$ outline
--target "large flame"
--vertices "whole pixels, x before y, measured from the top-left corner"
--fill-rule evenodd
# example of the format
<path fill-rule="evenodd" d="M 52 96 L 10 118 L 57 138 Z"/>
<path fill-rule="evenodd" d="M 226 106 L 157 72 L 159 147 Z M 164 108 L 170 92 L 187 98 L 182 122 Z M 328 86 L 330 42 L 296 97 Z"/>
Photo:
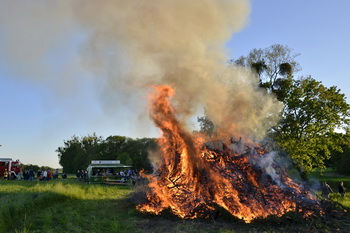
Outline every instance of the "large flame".
<path fill-rule="evenodd" d="M 182 218 L 210 217 L 218 206 L 224 208 L 234 216 L 249 222 L 257 218 L 264 218 L 270 215 L 280 216 L 289 211 L 300 211 L 300 200 L 312 202 L 317 202 L 315 197 L 289 178 L 284 170 L 276 164 L 262 165 L 261 161 L 270 154 L 251 142 L 243 144 L 242 142 L 230 139 L 213 141 L 205 144 L 205 137 L 199 134 L 193 135 L 184 130 L 175 115 L 175 110 L 170 103 L 169 98 L 174 95 L 174 90 L 169 86 L 157 86 L 151 101 L 151 116 L 155 123 L 163 132 L 163 137 L 159 139 L 162 163 L 155 175 L 145 175 L 149 180 L 149 190 L 147 194 L 148 202 L 136 207 L 142 212 L 147 212 L 159 214 L 165 209 L 169 209 L 176 215 Z M 274 169 L 273 175 L 267 169 Z"/>

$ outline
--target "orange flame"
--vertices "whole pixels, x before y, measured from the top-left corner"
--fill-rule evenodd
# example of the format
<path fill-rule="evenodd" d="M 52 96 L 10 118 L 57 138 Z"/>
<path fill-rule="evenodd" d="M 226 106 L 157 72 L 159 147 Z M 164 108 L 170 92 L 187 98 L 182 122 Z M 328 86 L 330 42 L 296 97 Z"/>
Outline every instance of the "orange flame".
<path fill-rule="evenodd" d="M 154 122 L 163 132 L 163 137 L 158 140 L 161 149 L 162 163 L 156 175 L 143 175 L 149 179 L 147 196 L 148 202 L 137 206 L 138 211 L 159 214 L 165 209 L 169 209 L 176 215 L 182 218 L 210 217 L 218 205 L 237 217 L 248 223 L 257 218 L 264 218 L 270 215 L 280 216 L 289 211 L 296 211 L 300 199 L 317 202 L 316 198 L 288 177 L 283 169 L 276 167 L 278 183 L 256 162 L 268 154 L 265 150 L 252 143 L 244 145 L 245 151 L 240 154 L 236 152 L 230 140 L 219 140 L 220 149 L 212 148 L 206 144 L 203 135 L 193 135 L 185 131 L 175 116 L 175 110 L 170 103 L 169 98 L 175 94 L 174 89 L 167 85 L 155 87 L 156 91 L 151 99 L 151 105 L 150 114 Z"/>

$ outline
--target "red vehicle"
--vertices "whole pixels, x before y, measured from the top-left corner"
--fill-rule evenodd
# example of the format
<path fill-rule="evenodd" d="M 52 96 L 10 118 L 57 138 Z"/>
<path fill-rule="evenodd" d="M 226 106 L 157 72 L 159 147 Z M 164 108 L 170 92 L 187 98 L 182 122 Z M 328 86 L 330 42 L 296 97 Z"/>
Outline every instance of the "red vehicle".
<path fill-rule="evenodd" d="M 0 158 L 0 177 L 2 178 L 4 177 L 4 173 L 7 169 L 9 179 L 15 179 L 19 176 L 17 175 L 22 172 L 22 166 L 19 160 L 14 161 L 10 158 Z"/>

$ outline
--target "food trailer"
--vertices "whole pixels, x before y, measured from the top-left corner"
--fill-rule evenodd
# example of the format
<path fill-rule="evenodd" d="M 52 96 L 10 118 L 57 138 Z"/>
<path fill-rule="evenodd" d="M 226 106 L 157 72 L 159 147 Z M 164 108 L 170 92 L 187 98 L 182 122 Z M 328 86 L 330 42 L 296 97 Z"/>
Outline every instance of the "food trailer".
<path fill-rule="evenodd" d="M 90 182 L 93 183 L 116 184 L 127 184 L 129 180 L 130 177 L 127 176 L 127 172 L 132 168 L 132 166 L 120 164 L 120 160 L 92 160 L 90 165 L 88 166 L 87 170 Z"/>

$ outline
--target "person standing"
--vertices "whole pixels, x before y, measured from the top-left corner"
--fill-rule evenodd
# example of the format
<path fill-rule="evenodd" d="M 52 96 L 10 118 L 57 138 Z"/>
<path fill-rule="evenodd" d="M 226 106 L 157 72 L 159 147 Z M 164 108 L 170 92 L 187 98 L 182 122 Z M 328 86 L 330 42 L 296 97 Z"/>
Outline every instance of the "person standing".
<path fill-rule="evenodd" d="M 8 169 L 5 169 L 4 174 L 4 179 L 8 179 L 9 175 L 8 171 L 6 170 Z"/>
<path fill-rule="evenodd" d="M 76 180 L 79 181 L 80 181 L 82 174 L 79 169 L 76 174 Z"/>
<path fill-rule="evenodd" d="M 329 197 L 329 194 L 332 193 L 333 193 L 333 191 L 329 184 L 328 185 L 326 181 L 324 181 L 322 187 L 322 196 L 326 199 L 330 198 Z"/>
<path fill-rule="evenodd" d="M 43 171 L 39 170 L 37 172 L 37 177 L 38 181 L 41 181 L 42 179 L 42 172 Z"/>
<path fill-rule="evenodd" d="M 89 183 L 89 179 L 88 172 L 87 169 L 83 174 L 83 176 L 85 183 Z"/>
<path fill-rule="evenodd" d="M 35 180 L 34 179 L 35 174 L 33 169 L 30 169 L 29 172 L 29 180 L 31 181 Z"/>
<path fill-rule="evenodd" d="M 42 179 L 43 181 L 47 181 L 47 176 L 48 174 L 46 170 L 45 169 L 42 173 Z"/>
<path fill-rule="evenodd" d="M 20 171 L 17 176 L 17 179 L 20 180 L 21 180 L 23 176 L 22 171 Z"/>
<path fill-rule="evenodd" d="M 341 180 L 341 182 L 339 182 L 338 189 L 339 194 L 340 192 L 341 197 L 344 197 L 345 196 L 345 192 L 346 188 L 345 189 L 344 184 Z"/>
<path fill-rule="evenodd" d="M 53 179 L 57 179 L 59 175 L 59 171 L 60 170 L 56 169 L 54 174 Z"/>

